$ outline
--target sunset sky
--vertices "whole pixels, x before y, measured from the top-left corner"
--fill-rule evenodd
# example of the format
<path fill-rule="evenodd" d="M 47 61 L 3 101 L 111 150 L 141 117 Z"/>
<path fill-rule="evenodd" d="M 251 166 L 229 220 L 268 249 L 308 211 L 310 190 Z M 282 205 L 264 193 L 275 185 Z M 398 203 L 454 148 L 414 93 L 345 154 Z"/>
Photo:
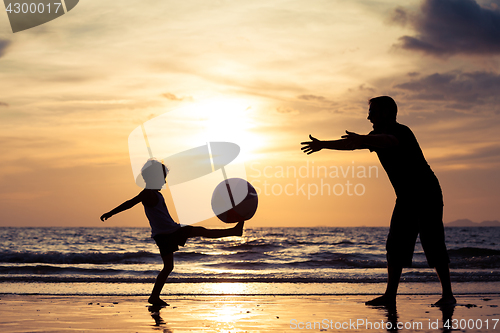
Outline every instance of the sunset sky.
<path fill-rule="evenodd" d="M 441 182 L 445 200 L 444 222 L 465 218 L 477 221 L 500 219 L 500 0 L 396 0 L 220 1 L 109 1 L 82 0 L 72 11 L 55 20 L 28 30 L 12 33 L 6 12 L 0 13 L 0 226 L 83 226 L 148 227 L 142 206 L 101 222 L 98 217 L 141 191 L 134 181 L 129 155 L 128 136 L 139 125 L 160 115 L 180 109 L 198 110 L 217 127 L 233 131 L 244 149 L 247 178 L 259 191 L 259 210 L 247 226 L 388 226 L 396 196 L 375 153 L 323 151 L 307 156 L 299 149 L 310 133 L 320 139 L 337 139 L 347 130 L 365 134 L 372 129 L 367 117 L 368 98 L 390 94 L 399 105 L 398 121 L 413 129 L 428 161 Z M 167 143 L 169 147 L 187 143 L 177 135 Z M 313 193 L 326 183 L 337 193 Z M 170 209 L 176 217 L 169 190 L 164 191 Z M 222 226 L 215 218 L 200 225 Z M 326 167 L 330 175 L 316 173 L 321 166 Z M 182 125 L 175 130 L 188 133 Z"/>

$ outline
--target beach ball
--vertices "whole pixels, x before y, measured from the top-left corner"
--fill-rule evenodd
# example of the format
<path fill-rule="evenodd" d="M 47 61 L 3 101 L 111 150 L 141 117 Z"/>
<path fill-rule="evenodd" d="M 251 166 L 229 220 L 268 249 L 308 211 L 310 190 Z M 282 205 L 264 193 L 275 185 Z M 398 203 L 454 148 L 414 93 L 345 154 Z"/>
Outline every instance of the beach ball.
<path fill-rule="evenodd" d="M 243 179 L 239 178 L 230 178 L 219 183 L 213 193 L 211 202 L 213 213 L 222 221 L 226 223 L 232 223 L 249 220 L 253 217 L 257 209 L 258 203 L 258 197 L 255 188 L 250 183 Z"/>

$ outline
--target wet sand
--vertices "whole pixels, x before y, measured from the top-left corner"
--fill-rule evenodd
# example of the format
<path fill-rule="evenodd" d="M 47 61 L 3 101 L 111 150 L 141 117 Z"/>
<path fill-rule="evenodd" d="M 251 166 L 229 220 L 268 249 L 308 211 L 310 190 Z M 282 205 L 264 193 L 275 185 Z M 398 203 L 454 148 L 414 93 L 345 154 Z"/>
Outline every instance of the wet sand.
<path fill-rule="evenodd" d="M 320 331 L 341 332 L 385 332 L 391 327 L 400 327 L 400 332 L 443 332 L 443 320 L 451 318 L 451 324 L 460 331 L 473 332 L 500 332 L 500 294 L 490 295 L 457 295 L 458 306 L 441 309 L 430 305 L 440 297 L 436 295 L 405 295 L 399 296 L 396 308 L 372 307 L 365 306 L 364 302 L 374 297 L 369 295 L 327 296 L 188 296 L 163 297 L 171 305 L 161 309 L 148 306 L 145 296 L 72 296 L 0 295 L 0 333 L 19 332 L 214 332 L 316 332 Z"/>

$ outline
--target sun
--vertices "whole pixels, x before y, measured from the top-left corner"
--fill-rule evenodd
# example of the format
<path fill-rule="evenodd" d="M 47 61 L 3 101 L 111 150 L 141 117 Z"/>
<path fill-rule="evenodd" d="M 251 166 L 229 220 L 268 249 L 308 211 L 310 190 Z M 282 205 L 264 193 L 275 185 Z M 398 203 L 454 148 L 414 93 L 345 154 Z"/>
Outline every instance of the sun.
<path fill-rule="evenodd" d="M 255 132 L 257 128 L 257 120 L 250 101 L 241 99 L 219 98 L 215 98 L 209 100 L 203 101 L 194 106 L 194 110 L 195 108 L 203 129 L 198 136 L 205 138 L 206 142 L 217 141 L 233 142 L 240 146 L 244 159 L 249 159 L 252 154 L 257 152 L 262 143 L 259 137 Z"/>

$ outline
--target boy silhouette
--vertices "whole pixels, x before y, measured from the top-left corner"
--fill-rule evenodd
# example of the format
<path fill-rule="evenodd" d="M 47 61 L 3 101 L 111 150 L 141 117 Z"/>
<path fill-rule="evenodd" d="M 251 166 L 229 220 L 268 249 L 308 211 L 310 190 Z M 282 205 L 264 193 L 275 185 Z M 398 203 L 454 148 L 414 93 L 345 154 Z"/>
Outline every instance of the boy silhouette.
<path fill-rule="evenodd" d="M 373 123 L 373 131 L 366 135 L 361 135 L 348 131 L 339 140 L 327 141 L 321 141 L 310 135 L 311 141 L 303 142 L 302 150 L 309 155 L 322 149 L 344 150 L 368 149 L 372 152 L 375 151 L 392 184 L 397 197 L 390 225 L 390 229 L 386 244 L 388 276 L 387 288 L 383 295 L 367 302 L 366 305 L 395 305 L 398 286 L 403 267 L 411 267 L 414 248 L 417 237 L 420 233 L 420 239 L 429 266 L 435 268 L 442 286 L 442 298 L 434 304 L 438 306 L 456 304 L 452 291 L 449 268 L 449 259 L 445 245 L 444 228 L 442 220 L 443 208 L 443 199 L 440 185 L 437 178 L 426 161 L 413 132 L 406 126 L 396 122 L 397 106 L 394 100 L 388 96 L 380 96 L 369 100 L 369 110 L 368 119 Z"/>
<path fill-rule="evenodd" d="M 163 306 L 169 305 L 160 298 L 160 293 L 170 273 L 172 272 L 174 265 L 173 253 L 179 250 L 179 246 L 184 246 L 187 239 L 195 237 L 218 238 L 242 235 L 244 222 L 238 222 L 235 227 L 226 229 L 207 229 L 203 227 L 183 226 L 174 221 L 170 215 L 160 190 L 166 182 L 165 180 L 169 171 L 164 164 L 154 159 L 149 159 L 140 171 L 146 184 L 146 188 L 133 198 L 123 203 L 117 207 L 101 216 L 100 219 L 104 221 L 117 214 L 133 207 L 139 203 L 143 204 L 145 212 L 151 227 L 151 236 L 155 241 L 159 249 L 164 265 L 163 269 L 159 272 L 151 294 L 148 300 L 152 305 Z"/>

